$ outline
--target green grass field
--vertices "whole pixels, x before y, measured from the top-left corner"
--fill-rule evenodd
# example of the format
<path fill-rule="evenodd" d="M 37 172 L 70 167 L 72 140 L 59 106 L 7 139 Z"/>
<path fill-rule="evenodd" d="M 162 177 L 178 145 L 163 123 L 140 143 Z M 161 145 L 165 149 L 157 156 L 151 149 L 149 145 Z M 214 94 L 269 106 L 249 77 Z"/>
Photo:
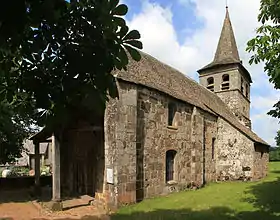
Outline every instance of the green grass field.
<path fill-rule="evenodd" d="M 216 183 L 210 184 L 204 188 L 196 191 L 189 191 L 177 193 L 164 197 L 146 200 L 138 204 L 122 208 L 116 214 L 112 216 L 112 220 L 174 220 L 240 220 L 280 220 L 280 162 L 270 163 L 270 171 L 268 177 L 258 182 L 238 182 Z"/>

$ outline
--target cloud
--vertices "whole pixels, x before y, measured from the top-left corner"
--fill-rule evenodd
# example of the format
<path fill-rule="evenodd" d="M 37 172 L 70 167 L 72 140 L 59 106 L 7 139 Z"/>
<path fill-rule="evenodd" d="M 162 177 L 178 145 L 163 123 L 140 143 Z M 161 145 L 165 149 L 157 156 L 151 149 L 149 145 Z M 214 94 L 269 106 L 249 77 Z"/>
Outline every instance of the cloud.
<path fill-rule="evenodd" d="M 143 0 L 141 12 L 132 16 L 128 23 L 131 28 L 139 30 L 142 36 L 142 40 L 144 45 L 144 51 L 152 55 L 163 62 L 168 64 L 179 70 L 185 74 L 197 80 L 198 78 L 196 71 L 212 61 L 217 45 L 223 22 L 225 15 L 225 6 L 221 0 L 176 0 L 181 6 L 182 10 L 186 7 L 192 7 L 195 15 L 195 19 L 203 24 L 198 27 L 188 31 L 183 42 L 179 43 L 178 34 L 181 30 L 176 30 L 173 23 L 175 12 L 170 7 L 157 3 L 152 3 L 147 0 Z M 263 72 L 263 64 L 255 65 L 251 66 L 247 64 L 251 55 L 245 51 L 247 41 L 254 37 L 256 28 L 259 26 L 257 19 L 258 12 L 260 5 L 260 0 L 236 0 L 230 2 L 229 7 L 232 24 L 234 29 L 240 55 L 244 65 L 248 69 L 252 76 L 253 81 L 251 93 L 252 103 L 252 109 L 251 113 L 252 117 L 253 129 L 263 138 L 271 144 L 275 143 L 272 137 L 276 136 L 276 132 L 279 128 L 278 121 L 272 118 L 266 114 L 275 102 L 276 103 L 280 94 L 278 91 L 273 90 L 273 86 L 269 83 L 267 75 Z M 192 22 L 192 19 L 180 22 Z"/>
<path fill-rule="evenodd" d="M 143 5 L 143 9 L 141 13 L 133 17 L 128 23 L 131 28 L 134 28 L 139 30 L 142 36 L 142 40 L 144 45 L 144 51 L 150 54 L 164 62 L 172 66 L 185 73 L 187 73 L 189 69 L 195 70 L 196 65 L 192 64 L 190 61 L 192 58 L 198 56 L 196 49 L 190 46 L 186 45 L 179 45 L 178 38 L 176 32 L 172 24 L 172 19 L 173 15 L 170 8 L 164 8 L 159 5 L 154 3 L 145 2 Z"/>

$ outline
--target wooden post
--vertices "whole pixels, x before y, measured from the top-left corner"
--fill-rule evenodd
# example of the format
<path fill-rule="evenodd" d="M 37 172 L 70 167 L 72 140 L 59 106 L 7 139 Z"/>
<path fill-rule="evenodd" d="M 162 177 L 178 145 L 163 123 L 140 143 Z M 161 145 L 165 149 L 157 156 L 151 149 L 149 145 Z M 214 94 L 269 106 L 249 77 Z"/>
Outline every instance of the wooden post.
<path fill-rule="evenodd" d="M 35 194 L 38 195 L 39 195 L 40 191 L 40 150 L 39 146 L 40 148 L 40 144 L 39 142 L 35 142 L 34 144 L 35 150 Z"/>
<path fill-rule="evenodd" d="M 56 136 L 53 133 L 52 138 L 52 172 L 53 170 L 52 177 L 52 184 L 53 182 L 52 189 L 52 200 L 55 202 L 60 202 L 61 200 L 61 193 L 60 174 L 60 145 L 58 141 Z"/>

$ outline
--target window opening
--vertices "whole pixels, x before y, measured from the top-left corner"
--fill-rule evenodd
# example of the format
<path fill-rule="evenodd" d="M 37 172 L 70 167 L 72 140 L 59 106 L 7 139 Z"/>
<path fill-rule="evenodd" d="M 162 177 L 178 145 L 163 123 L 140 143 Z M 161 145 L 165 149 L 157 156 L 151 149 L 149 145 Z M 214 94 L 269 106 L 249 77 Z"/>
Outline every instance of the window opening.
<path fill-rule="evenodd" d="M 174 119 L 176 111 L 176 105 L 173 103 L 169 103 L 168 106 L 168 126 L 172 126 L 173 124 Z"/>
<path fill-rule="evenodd" d="M 222 77 L 222 90 L 228 90 L 230 87 L 229 79 L 229 75 L 228 74 L 224 74 Z"/>
<path fill-rule="evenodd" d="M 249 96 L 249 88 L 247 83 L 245 86 L 245 95 L 247 99 Z"/>
<path fill-rule="evenodd" d="M 212 159 L 216 158 L 215 157 L 215 142 L 216 138 L 212 138 Z"/>
<path fill-rule="evenodd" d="M 213 77 L 209 77 L 207 80 L 207 89 L 208 89 L 213 92 L 214 92 L 214 78 Z"/>
<path fill-rule="evenodd" d="M 174 150 L 170 150 L 166 152 L 166 182 L 168 182 L 172 180 L 174 180 L 174 171 L 175 157 L 177 152 Z"/>

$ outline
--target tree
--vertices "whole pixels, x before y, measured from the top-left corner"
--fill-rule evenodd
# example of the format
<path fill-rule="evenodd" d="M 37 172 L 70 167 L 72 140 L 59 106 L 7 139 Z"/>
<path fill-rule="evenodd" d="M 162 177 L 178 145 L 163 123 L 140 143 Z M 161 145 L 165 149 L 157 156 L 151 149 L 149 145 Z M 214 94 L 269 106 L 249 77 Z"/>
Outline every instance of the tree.
<path fill-rule="evenodd" d="M 269 156 L 269 161 L 280 161 L 280 148 L 278 147 L 274 147 L 270 149 Z"/>
<path fill-rule="evenodd" d="M 13 162 L 15 158 L 20 157 L 21 152 L 23 145 L 23 140 L 35 132 L 35 128 L 32 128 L 31 125 L 34 122 L 25 114 L 23 118 L 20 114 L 19 109 L 15 109 L 15 106 L 12 106 L 4 102 L 0 102 L 0 132 L 0 164 L 4 164 L 7 162 Z"/>
<path fill-rule="evenodd" d="M 280 1 L 276 0 L 261 0 L 260 12 L 258 16 L 258 21 L 261 22 L 261 26 L 257 29 L 257 33 L 256 37 L 252 39 L 248 42 L 247 51 L 250 52 L 254 52 L 250 60 L 250 64 L 264 62 L 265 64 L 264 70 L 268 74 L 270 82 L 274 84 L 275 89 L 280 89 L 280 41 L 279 43 L 280 35 Z M 276 118 L 280 118 L 280 101 L 273 106 L 273 109 L 268 112 L 268 114 Z"/>
<path fill-rule="evenodd" d="M 3 2 L 0 8 L 0 101 L 8 104 L 12 109 L 14 114 L 18 114 L 18 109 L 32 119 L 40 126 L 63 129 L 69 120 L 74 120 L 82 117 L 88 121 L 92 121 L 92 112 L 99 112 L 104 110 L 106 102 L 109 97 L 118 97 L 115 77 L 111 74 L 114 69 L 125 70 L 130 57 L 138 62 L 141 58 L 138 49 L 142 49 L 139 32 L 135 30 L 130 31 L 123 17 L 128 11 L 126 4 L 119 4 L 119 0 L 73 0 L 69 1 L 63 0 L 10 0 Z"/>
<path fill-rule="evenodd" d="M 135 47 L 141 49 L 143 44 L 139 41 L 140 35 L 137 30 L 129 31 L 125 21 L 122 17 L 127 13 L 128 9 L 124 4 L 118 5 L 119 0 L 82 0 L 78 1 L 52 0 L 47 1 L 15 0 L 6 2 L 6 7 L 1 7 L 0 20 L 0 58 L 1 62 L 0 67 L 2 78 L 1 90 L 4 95 L 0 96 L 10 103 L 16 102 L 24 105 L 28 102 L 35 100 L 33 108 L 40 109 L 42 114 L 37 119 L 40 125 L 59 122 L 64 123 L 61 116 L 85 115 L 98 107 L 103 106 L 108 98 L 108 89 L 110 96 L 117 97 L 115 79 L 111 73 L 115 68 L 124 69 L 128 63 L 127 50 L 133 59 L 139 61 L 141 57 Z"/>
<path fill-rule="evenodd" d="M 280 146 L 280 129 L 277 133 L 277 136 L 275 138 L 276 144 L 279 148 Z"/>

